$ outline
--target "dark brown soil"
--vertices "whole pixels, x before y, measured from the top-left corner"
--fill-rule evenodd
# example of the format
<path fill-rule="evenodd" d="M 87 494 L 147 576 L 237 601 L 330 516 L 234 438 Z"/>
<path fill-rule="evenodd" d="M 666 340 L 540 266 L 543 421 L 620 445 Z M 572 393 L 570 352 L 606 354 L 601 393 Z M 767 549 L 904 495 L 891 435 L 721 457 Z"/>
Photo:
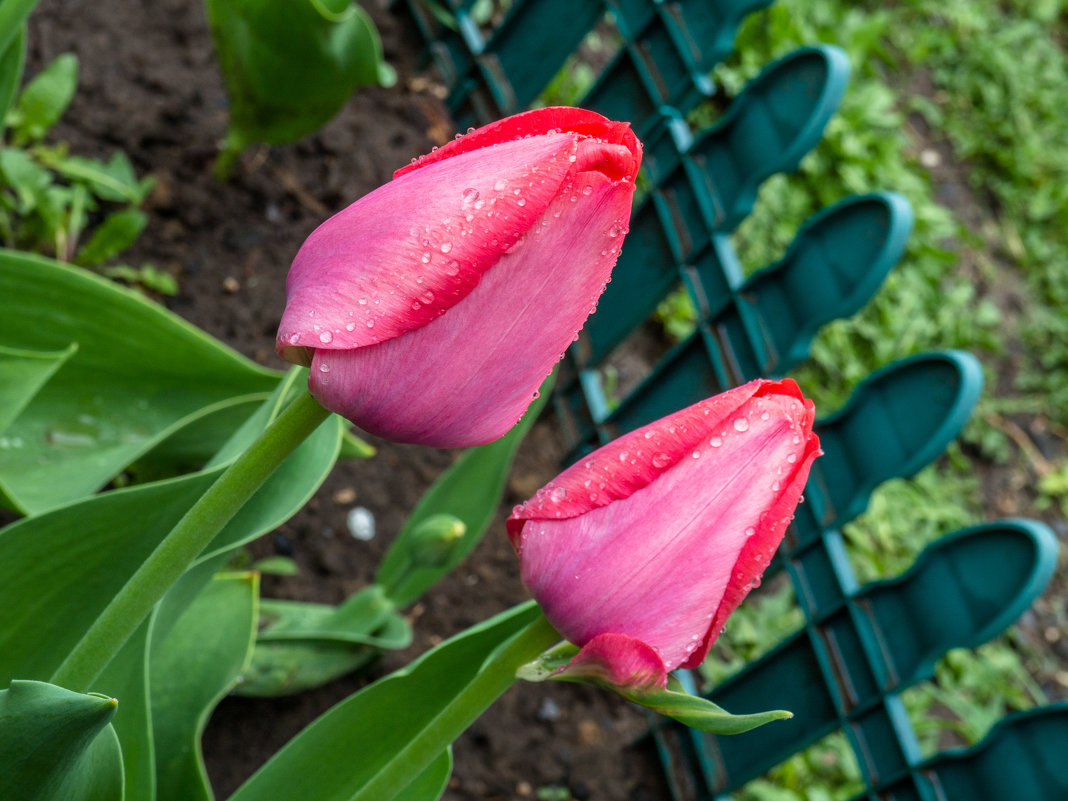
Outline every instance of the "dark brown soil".
<path fill-rule="evenodd" d="M 139 172 L 157 176 L 150 202 L 151 226 L 125 259 L 132 264 L 151 263 L 176 275 L 181 291 L 167 306 L 258 362 L 282 368 L 273 351 L 275 329 L 283 307 L 285 272 L 301 241 L 321 220 L 390 178 L 394 169 L 452 136 L 453 129 L 429 83 L 414 71 L 415 44 L 404 24 L 381 9 L 371 9 L 383 37 L 387 57 L 401 75 L 394 89 L 367 88 L 352 99 L 340 115 L 316 135 L 298 144 L 249 153 L 227 185 L 213 181 L 210 172 L 226 123 L 226 97 L 216 68 L 203 5 L 199 0 L 109 0 L 105 3 L 43 0 L 31 20 L 28 78 L 59 53 L 75 51 L 81 64 L 78 94 L 52 136 L 80 155 L 102 157 L 124 149 Z M 665 797 L 649 750 L 630 745 L 644 731 L 644 716 L 612 695 L 577 686 L 521 684 L 509 691 L 455 746 L 455 774 L 445 797 L 453 801 L 534 797 L 539 787 L 566 786 L 575 798 L 614 801 Z M 291 554 L 302 570 L 297 577 L 264 577 L 264 595 L 335 603 L 367 583 L 388 543 L 419 496 L 453 456 L 448 452 L 378 442 L 379 456 L 368 462 L 342 462 L 307 508 L 276 533 L 254 545 L 254 555 Z M 314 716 L 369 681 L 355 676 L 298 697 L 277 701 L 225 700 L 212 719 L 204 740 L 205 757 L 218 797 L 224 798 Z M 388 654 L 371 672 L 371 678 L 401 666 L 434 643 L 525 598 L 501 516 L 471 558 L 412 609 L 416 643 L 403 653 Z M 522 448 L 503 508 L 523 500 L 558 470 L 561 448 L 552 424 L 542 422 Z M 348 534 L 344 516 L 356 504 L 374 512 L 378 534 L 368 543 Z"/>

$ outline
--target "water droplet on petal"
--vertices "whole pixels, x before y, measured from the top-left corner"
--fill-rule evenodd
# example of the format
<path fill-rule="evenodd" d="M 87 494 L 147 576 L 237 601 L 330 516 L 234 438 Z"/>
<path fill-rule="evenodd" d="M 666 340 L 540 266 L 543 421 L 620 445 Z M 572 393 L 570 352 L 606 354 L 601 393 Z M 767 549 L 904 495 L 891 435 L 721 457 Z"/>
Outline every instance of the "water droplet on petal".
<path fill-rule="evenodd" d="M 723 444 L 723 440 L 719 437 L 712 437 L 708 443 L 713 447 L 719 447 Z"/>
<path fill-rule="evenodd" d="M 692 459 L 697 459 L 701 457 L 701 452 L 698 450 L 694 450 L 691 455 Z"/>
<path fill-rule="evenodd" d="M 592 193 L 593 189 L 591 185 L 586 185 L 582 190 L 582 194 L 585 195 L 589 195 Z"/>
<path fill-rule="evenodd" d="M 373 328 L 376 322 L 372 319 L 370 319 L 366 321 L 366 327 L 369 328 Z"/>
<path fill-rule="evenodd" d="M 328 331 L 323 331 L 319 336 L 320 341 L 325 344 L 327 344 L 331 342 L 333 338 L 332 332 Z"/>
<path fill-rule="evenodd" d="M 366 305 L 368 302 L 367 298 L 362 297 L 358 299 L 358 304 L 362 305 Z"/>
<path fill-rule="evenodd" d="M 504 179 L 500 179 L 495 183 L 493 187 L 495 191 L 502 191 L 507 187 L 507 183 Z"/>
<path fill-rule="evenodd" d="M 520 198 L 517 200 L 517 204 L 521 207 L 526 205 L 526 201 L 524 198 Z"/>
<path fill-rule="evenodd" d="M 566 489 L 563 487 L 555 487 L 551 493 L 551 498 L 555 501 L 560 501 L 565 499 L 567 495 Z"/>
<path fill-rule="evenodd" d="M 451 242 L 444 242 L 440 245 L 440 249 L 442 253 L 448 253 L 452 250 L 452 246 Z"/>
<path fill-rule="evenodd" d="M 740 418 L 735 419 L 733 425 L 736 431 L 740 432 L 744 432 L 748 430 L 749 426 L 749 422 L 747 418 L 743 417 L 738 417 Z"/>
<path fill-rule="evenodd" d="M 770 416 L 769 412 L 765 411 L 761 414 L 760 418 L 763 422 L 764 421 L 768 420 Z"/>
<path fill-rule="evenodd" d="M 621 232 L 621 228 L 617 225 L 613 225 L 609 230 L 608 234 L 610 238 L 615 238 L 619 236 Z"/>
<path fill-rule="evenodd" d="M 789 454 L 787 457 L 787 462 L 790 463 L 795 463 L 797 460 L 797 455 L 795 454 Z"/>
<path fill-rule="evenodd" d="M 746 537 L 751 537 L 755 535 L 756 531 L 754 527 L 747 527 L 744 532 Z"/>
<path fill-rule="evenodd" d="M 667 453 L 659 452 L 654 454 L 651 460 L 651 463 L 654 468 L 661 469 L 668 466 L 671 462 L 670 456 Z"/>
<path fill-rule="evenodd" d="M 319 369 L 322 373 L 326 373 L 330 371 L 330 369 L 329 365 L 325 363 L 321 363 Z"/>
<path fill-rule="evenodd" d="M 349 322 L 345 327 L 347 331 L 353 331 L 355 328 L 355 323 L 353 322 Z"/>

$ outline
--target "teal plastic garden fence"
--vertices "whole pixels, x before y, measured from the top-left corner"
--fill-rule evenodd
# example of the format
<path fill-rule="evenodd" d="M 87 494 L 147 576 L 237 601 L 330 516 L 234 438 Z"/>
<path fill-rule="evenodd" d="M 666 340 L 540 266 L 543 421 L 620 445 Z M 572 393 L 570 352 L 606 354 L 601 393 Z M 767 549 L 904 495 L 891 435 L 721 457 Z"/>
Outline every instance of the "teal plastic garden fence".
<path fill-rule="evenodd" d="M 728 236 L 750 212 L 762 181 L 776 173 L 792 170 L 817 142 L 844 94 L 850 65 L 841 50 L 828 46 L 801 48 L 767 67 L 736 97 L 715 125 L 694 134 L 686 119 L 697 104 L 716 94 L 708 73 L 731 50 L 738 23 L 770 0 L 517 0 L 490 13 L 472 0 L 395 0 L 412 14 L 448 92 L 446 102 L 460 129 L 522 110 L 533 103 L 596 24 L 612 25 L 623 44 L 579 105 L 631 123 L 645 144 L 642 191 L 613 279 L 565 363 L 557 385 L 556 408 L 573 458 L 638 426 L 754 377 L 782 375 L 805 358 L 814 334 L 827 322 L 854 314 L 868 301 L 903 251 L 913 222 L 908 201 L 890 191 L 850 197 L 810 218 L 780 261 L 745 278 Z M 913 474 L 941 454 L 969 417 L 982 385 L 977 360 L 961 351 L 913 355 L 870 374 L 840 411 L 816 425 L 826 455 L 815 464 L 800 507 L 773 568 L 787 571 L 806 620 L 801 630 L 708 695 L 733 713 L 789 708 L 796 717 L 743 735 L 718 737 L 660 722 L 652 728 L 675 799 L 715 799 L 725 795 L 833 731 L 843 731 L 856 755 L 869 801 L 1043 801 L 1068 797 L 1068 704 L 1058 704 L 1005 717 L 977 746 L 923 757 L 899 694 L 933 673 L 935 663 L 949 648 L 980 645 L 1012 623 L 1045 587 L 1056 564 L 1056 541 L 1050 529 L 1035 521 L 1005 520 L 957 531 L 930 545 L 903 576 L 859 587 L 847 557 L 840 528 L 864 510 L 872 492 L 884 480 Z M 664 356 L 637 388 L 610 405 L 599 367 L 681 281 L 698 309 L 698 329 Z"/>

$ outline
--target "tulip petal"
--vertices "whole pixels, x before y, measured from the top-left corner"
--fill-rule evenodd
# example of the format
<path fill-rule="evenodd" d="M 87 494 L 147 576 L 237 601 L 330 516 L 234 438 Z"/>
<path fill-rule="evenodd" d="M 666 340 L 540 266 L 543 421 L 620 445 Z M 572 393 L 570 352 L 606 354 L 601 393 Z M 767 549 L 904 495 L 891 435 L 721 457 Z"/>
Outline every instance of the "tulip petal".
<path fill-rule="evenodd" d="M 456 139 L 395 172 L 395 178 L 463 153 L 553 131 L 573 133 L 593 138 L 607 144 L 624 145 L 630 156 L 612 167 L 618 171 L 618 177 L 633 181 L 640 165 L 641 146 L 627 123 L 611 121 L 592 111 L 570 107 L 548 107 L 517 114 L 489 124 Z"/>
<path fill-rule="evenodd" d="M 554 671 L 552 678 L 604 685 L 631 693 L 640 693 L 667 687 L 667 673 L 664 664 L 654 649 L 642 642 L 626 635 L 608 633 L 592 638 L 568 664 Z"/>
<path fill-rule="evenodd" d="M 561 356 L 593 308 L 611 273 L 627 223 L 634 184 L 612 180 L 600 172 L 583 172 L 562 189 L 530 231 L 484 275 L 480 285 L 446 314 L 426 325 L 373 347 L 337 352 L 316 350 L 309 387 L 319 401 L 369 431 L 396 440 L 446 447 L 493 441 L 514 425 L 526 409 L 539 385 Z M 434 371 L 410 369 L 417 364 L 434 366 Z"/>
<path fill-rule="evenodd" d="M 714 640 L 726 616 L 746 594 L 780 542 L 819 445 L 811 431 L 812 407 L 791 382 L 755 382 L 629 434 L 564 473 L 545 495 L 520 508 L 510 520 L 520 523 L 514 541 L 520 554 L 523 581 L 538 600 L 550 622 L 573 643 L 582 644 L 603 633 L 621 632 L 655 647 L 668 670 L 698 662 Z M 550 511 L 555 496 L 559 517 Z"/>
<path fill-rule="evenodd" d="M 564 519 L 576 517 L 629 496 L 652 482 L 666 470 L 691 454 L 692 450 L 755 398 L 780 393 L 799 399 L 803 397 L 796 383 L 791 378 L 778 382 L 756 380 L 705 400 L 629 433 L 603 446 L 595 453 L 568 468 L 525 503 L 517 506 L 507 521 L 508 533 L 514 547 L 518 545 L 520 533 L 526 521 L 537 519 Z"/>
<path fill-rule="evenodd" d="M 358 348 L 382 342 L 424 326 L 464 299 L 484 276 L 546 210 L 571 172 L 578 148 L 574 134 L 552 134 L 503 143 L 491 149 L 480 149 L 440 161 L 386 184 L 340 212 L 313 232 L 298 253 L 287 279 L 287 304 L 277 337 L 279 352 L 300 347 L 333 350 Z"/>

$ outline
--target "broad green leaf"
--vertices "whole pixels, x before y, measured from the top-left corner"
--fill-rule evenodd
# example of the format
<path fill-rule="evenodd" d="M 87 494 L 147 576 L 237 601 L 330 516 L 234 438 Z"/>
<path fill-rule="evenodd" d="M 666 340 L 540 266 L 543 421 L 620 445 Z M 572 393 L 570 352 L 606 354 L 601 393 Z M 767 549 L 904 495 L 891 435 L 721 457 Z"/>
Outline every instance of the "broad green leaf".
<path fill-rule="evenodd" d="M 382 649 L 406 648 L 412 641 L 411 628 L 405 619 L 396 612 L 380 586 L 373 585 L 354 595 L 338 606 L 292 601 L 264 599 L 261 604 L 260 629 L 252 662 L 236 692 L 248 696 L 275 696 L 291 694 L 317 686 L 361 667 L 377 656 Z"/>
<path fill-rule="evenodd" d="M 39 0 L 4 0 L 0 5 L 0 52 L 5 51 L 10 44 L 24 29 L 26 20 Z"/>
<path fill-rule="evenodd" d="M 269 0 L 208 0 L 207 4 L 212 33 L 230 100 L 230 143 L 237 152 L 256 141 L 275 144 L 293 141 L 315 131 L 336 114 L 358 86 L 379 83 L 389 71 L 381 62 L 381 45 L 372 21 L 360 7 L 346 0 L 326 2 L 301 0 L 279 3 Z"/>
<path fill-rule="evenodd" d="M 0 345 L 0 449 L 12 447 L 12 443 L 2 436 L 5 429 L 21 412 L 39 390 L 76 350 L 76 346 L 72 345 L 64 350 L 47 352 L 12 349 Z"/>
<path fill-rule="evenodd" d="M 148 219 L 145 214 L 135 209 L 129 208 L 112 213 L 95 229 L 90 239 L 77 253 L 73 263 L 84 266 L 96 266 L 115 257 L 134 243 L 147 225 Z"/>
<path fill-rule="evenodd" d="M 218 575 L 184 611 L 164 638 L 153 646 L 150 659 L 151 706 L 158 801 L 212 801 L 213 797 L 204 767 L 199 740 L 211 712 L 237 681 L 250 656 L 255 635 L 258 579 L 255 573 Z"/>
<path fill-rule="evenodd" d="M 0 608 L 4 609 L 4 625 L 0 630 L 0 682 L 12 677 L 41 678 L 50 676 L 96 617 L 160 541 L 222 471 L 221 465 L 200 473 L 109 492 L 15 522 L 0 531 Z M 341 426 L 337 417 L 329 419 L 284 462 L 199 557 L 203 563 L 279 526 L 302 506 L 330 471 L 339 447 Z"/>
<path fill-rule="evenodd" d="M 67 53 L 59 56 L 27 84 L 19 97 L 15 107 L 14 138 L 16 145 L 41 140 L 47 132 L 61 117 L 73 97 L 77 85 L 78 59 L 73 53 Z"/>
<path fill-rule="evenodd" d="M 96 491 L 129 464 L 194 421 L 230 405 L 238 398 L 262 398 L 277 385 L 278 374 L 253 364 L 208 335 L 136 293 L 80 270 L 38 256 L 0 250 L 0 344 L 28 350 L 61 350 L 76 342 L 78 348 L 9 428 L 7 435 L 19 439 L 21 446 L 0 451 L 0 502 L 34 515 Z M 204 459 L 222 444 L 218 440 L 201 443 Z"/>
<path fill-rule="evenodd" d="M 123 798 L 122 758 L 115 732 L 109 724 L 118 703 L 114 699 L 94 693 L 80 694 L 49 684 L 33 681 L 13 681 L 0 695 L 0 795 L 6 801 L 116 801 Z"/>
<path fill-rule="evenodd" d="M 25 24 L 17 25 L 17 32 L 15 36 L 9 39 L 0 30 L 0 43 L 6 43 L 0 45 L 0 133 L 4 128 L 7 115 L 15 98 L 22 76 L 25 59 L 26 37 L 26 29 Z"/>
<path fill-rule="evenodd" d="M 279 798 L 314 798 L 318 801 L 352 801 L 364 786 L 401 752 L 417 733 L 421 732 L 476 678 L 484 662 L 499 646 L 539 617 L 540 612 L 532 601 L 490 619 L 437 646 L 404 669 L 379 680 L 332 708 L 302 731 L 232 795 L 230 801 L 275 801 Z M 412 780 L 422 782 L 425 770 Z"/>
<path fill-rule="evenodd" d="M 406 788 L 399 795 L 395 796 L 394 801 L 437 801 L 443 794 L 452 772 L 452 755 L 451 747 L 444 751 Z"/>
<path fill-rule="evenodd" d="M 518 447 L 540 413 L 550 394 L 554 377 L 550 376 L 542 385 L 539 398 L 531 406 L 518 425 L 498 441 L 466 450 L 454 464 L 438 478 L 419 502 L 381 562 L 376 578 L 377 583 L 389 588 L 390 597 L 397 606 L 402 606 L 414 600 L 455 567 L 478 544 L 491 521 L 501 501 L 511 465 Z M 413 567 L 411 554 L 413 536 L 422 522 L 437 514 L 449 514 L 459 519 L 467 527 L 464 535 L 443 565 Z"/>
<path fill-rule="evenodd" d="M 156 785 L 153 742 L 148 691 L 148 640 L 151 621 L 146 619 L 94 683 L 95 688 L 118 700 L 119 704 L 111 724 L 118 738 L 122 753 L 125 791 L 127 801 L 154 801 Z"/>

